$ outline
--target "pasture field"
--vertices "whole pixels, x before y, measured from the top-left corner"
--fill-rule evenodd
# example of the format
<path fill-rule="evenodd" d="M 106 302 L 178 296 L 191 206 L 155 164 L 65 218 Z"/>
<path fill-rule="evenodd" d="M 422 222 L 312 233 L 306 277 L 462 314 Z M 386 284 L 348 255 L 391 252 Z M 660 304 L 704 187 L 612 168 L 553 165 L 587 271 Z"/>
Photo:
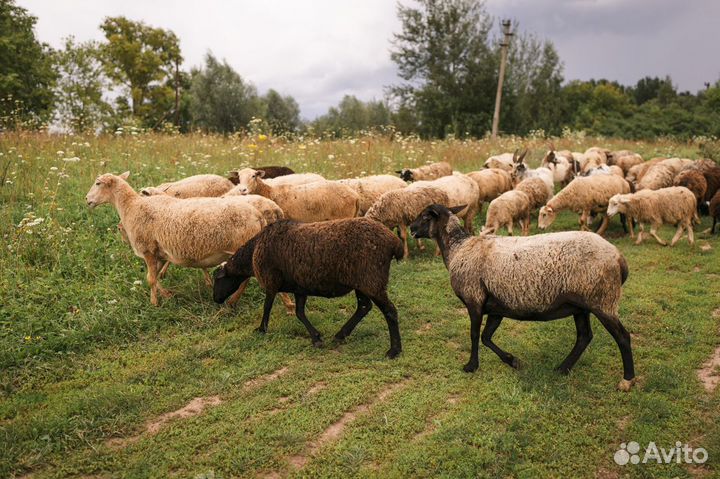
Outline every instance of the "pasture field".
<path fill-rule="evenodd" d="M 4 133 L 0 138 L 0 320 L 0 477 L 203 477 L 720 477 L 720 387 L 707 391 L 697 374 L 720 344 L 720 240 L 698 232 L 694 249 L 684 240 L 672 249 L 648 240 L 634 247 L 614 218 L 608 236 L 626 255 L 630 270 L 621 305 L 621 320 L 632 335 L 638 383 L 629 394 L 614 389 L 622 374 L 620 354 L 610 335 L 593 318 L 594 340 L 568 377 L 553 372 L 574 344 L 576 330 L 571 319 L 532 324 L 506 320 L 494 338 L 500 346 L 519 357 L 521 369 L 512 371 L 484 346 L 476 374 L 461 372 L 469 353 L 469 321 L 466 311 L 451 291 L 446 268 L 430 247 L 392 266 L 389 293 L 399 312 L 404 351 L 396 361 L 383 358 L 390 339 L 381 313 L 375 308 L 343 345 L 333 346 L 329 339 L 355 309 L 355 297 L 308 300 L 308 317 L 327 339 L 324 348 L 312 348 L 304 326 L 276 303 L 266 337 L 253 332 L 261 317 L 262 292 L 254 281 L 236 307 L 215 305 L 199 271 L 171 267 L 163 284 L 176 293 L 156 308 L 150 305 L 143 263 L 118 236 L 116 211 L 108 205 L 89 211 L 83 198 L 98 173 L 131 171 L 130 182 L 136 188 L 206 172 L 223 174 L 231 168 L 271 163 L 336 178 L 390 172 L 400 167 L 447 159 L 460 171 L 478 170 L 487 155 L 526 146 L 536 162 L 547 148 L 545 140 L 508 137 L 494 141 L 425 141 L 374 136 L 332 141 L 189 135 L 129 134 L 103 137 L 59 136 L 31 133 Z M 709 459 L 702 465 L 652 463 L 617 466 L 612 456 L 628 440 L 670 449 L 678 441 L 707 449 Z M 595 144 L 638 151 L 644 156 L 698 156 L 696 144 L 622 142 L 581 137 L 555 140 L 556 147 L 582 151 Z M 564 213 L 550 230 L 577 229 L 576 215 Z M 674 229 L 665 226 L 659 234 L 669 240 Z M 702 232 L 711 225 L 706 217 L 696 231 Z"/>

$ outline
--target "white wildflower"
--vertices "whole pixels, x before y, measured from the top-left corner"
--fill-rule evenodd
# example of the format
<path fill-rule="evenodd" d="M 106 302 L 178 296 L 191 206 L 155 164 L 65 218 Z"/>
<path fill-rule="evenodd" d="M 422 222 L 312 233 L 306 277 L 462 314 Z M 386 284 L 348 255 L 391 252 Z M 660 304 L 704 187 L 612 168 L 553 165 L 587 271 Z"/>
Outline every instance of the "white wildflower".
<path fill-rule="evenodd" d="M 64 158 L 63 161 L 68 162 L 79 162 L 80 160 L 80 158 L 76 156 L 74 157 L 72 157 Z"/>

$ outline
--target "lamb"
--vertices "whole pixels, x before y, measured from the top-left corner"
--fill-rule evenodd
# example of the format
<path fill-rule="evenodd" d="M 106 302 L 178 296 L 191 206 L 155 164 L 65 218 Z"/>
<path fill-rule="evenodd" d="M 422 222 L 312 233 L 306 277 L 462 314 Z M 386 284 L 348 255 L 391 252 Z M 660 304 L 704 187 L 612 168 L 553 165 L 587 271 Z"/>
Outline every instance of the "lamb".
<path fill-rule="evenodd" d="M 474 180 L 477 184 L 479 188 L 478 209 L 478 215 L 482 212 L 483 203 L 492 201 L 503 193 L 512 189 L 512 180 L 509 172 L 498 168 L 491 168 L 467 173 L 467 176 Z"/>
<path fill-rule="evenodd" d="M 685 228 L 688 234 L 688 241 L 690 245 L 694 245 L 694 238 L 692 224 L 696 216 L 696 210 L 697 206 L 695 197 L 691 191 L 684 187 L 670 187 L 657 190 L 643 190 L 633 194 L 614 195 L 610 200 L 607 213 L 610 217 L 620 212 L 638 221 L 640 225 L 635 244 L 640 244 L 643 238 L 644 226 L 646 222 L 651 224 L 650 234 L 663 246 L 668 244 L 657 235 L 657 229 L 663 224 L 677 225 L 677 231 L 670 244 L 674 246 L 680 238 Z"/>
<path fill-rule="evenodd" d="M 611 197 L 617 194 L 630 193 L 630 185 L 621 177 L 614 175 L 595 175 L 586 177 L 577 177 L 567 186 L 550 199 L 539 211 L 538 224 L 539 229 L 545 229 L 553 223 L 559 211 L 568 209 L 580 212 L 579 223 L 582 231 L 588 230 L 587 226 L 588 220 L 592 212 L 601 209 L 605 210 Z M 604 215 L 602 223 L 597 233 L 601 235 L 606 231 L 609 221 L 608 215 Z"/>
<path fill-rule="evenodd" d="M 290 174 L 264 179 L 265 183 L 275 186 L 284 185 L 296 185 L 307 184 L 319 181 L 325 181 L 325 178 L 318 174 L 312 173 L 305 173 L 295 174 Z M 239 183 L 239 173 L 241 170 L 230 171 L 228 179 L 237 187 Z"/>
<path fill-rule="evenodd" d="M 573 157 L 572 153 L 569 150 L 555 151 L 554 148 L 547 152 L 542 161 L 541 166 L 550 169 L 553 173 L 553 182 L 557 184 L 566 185 L 579 173 L 581 169 L 580 165 Z"/>
<path fill-rule="evenodd" d="M 643 163 L 642 155 L 625 150 L 621 151 L 611 152 L 607 162 L 608 166 L 616 166 L 620 167 L 626 176 L 630 168 Z"/>
<path fill-rule="evenodd" d="M 512 190 L 504 193 L 490 202 L 488 209 L 485 226 L 481 234 L 496 234 L 502 226 L 506 226 L 509 235 L 513 236 L 513 224 L 515 221 L 519 222 L 522 231 L 521 235 L 528 235 L 530 226 L 530 200 L 527 194 L 521 191 L 516 190 Z"/>
<path fill-rule="evenodd" d="M 416 186 L 422 186 L 433 187 L 445 192 L 448 196 L 449 204 L 453 206 L 462 205 L 466 205 L 466 208 L 457 215 L 464 220 L 466 230 L 473 235 L 473 221 L 479 207 L 479 188 L 476 182 L 468 176 L 455 171 L 452 175 L 443 177 L 432 181 L 420 181 L 415 183 Z"/>
<path fill-rule="evenodd" d="M 553 195 L 553 189 L 548 186 L 547 182 L 540 178 L 528 178 L 517 184 L 514 189 L 516 190 L 525 192 L 528 196 L 530 200 L 530 210 L 536 210 L 545 204 Z"/>
<path fill-rule="evenodd" d="M 348 186 L 327 181 L 321 181 L 299 185 L 282 185 L 276 186 L 262 180 L 264 172 L 246 168 L 238 172 L 238 184 L 235 188 L 242 194 L 257 194 L 273 200 L 282 210 L 286 218 L 301 222 L 312 222 L 355 217 L 359 208 L 360 196 Z"/>
<path fill-rule="evenodd" d="M 513 163 L 514 153 L 504 153 L 488 157 L 484 163 L 485 168 L 501 169 L 509 172 L 512 171 L 512 167 Z"/>
<path fill-rule="evenodd" d="M 526 149 L 522 154 L 518 155 L 516 150 L 511 174 L 513 184 L 516 185 L 525 179 L 536 178 L 540 178 L 547 186 L 551 195 L 554 187 L 554 175 L 552 171 L 545 167 L 540 167 L 533 170 L 528 168 L 527 164 L 524 163 L 524 159 L 527 153 Z"/>
<path fill-rule="evenodd" d="M 378 200 L 380 196 L 388 191 L 404 188 L 408 185 L 401 179 L 391 175 L 376 175 L 353 179 L 346 179 L 338 180 L 337 183 L 343 184 L 353 189 L 360 196 L 360 203 L 358 215 L 363 216 L 372 205 Z"/>
<path fill-rule="evenodd" d="M 407 182 L 427 180 L 426 181 L 437 179 L 446 176 L 452 175 L 452 168 L 450 164 L 446 162 L 439 162 L 427 165 L 416 168 L 408 169 L 410 168 L 405 168 L 396 171 L 400 176 L 400 178 Z"/>
<path fill-rule="evenodd" d="M 634 166 L 630 168 L 626 174 L 626 180 L 632 184 L 635 184 L 641 180 L 651 167 L 652 167 L 665 159 L 666 158 L 654 158 Z"/>
<path fill-rule="evenodd" d="M 576 343 L 567 357 L 556 369 L 563 373 L 568 373 L 593 338 L 588 315 L 594 314 L 613 337 L 621 353 L 623 365 L 623 379 L 617 388 L 628 392 L 634 383 L 635 377 L 630 335 L 621 324 L 618 316 L 621 287 L 628 275 L 627 262 L 617 248 L 596 234 L 585 232 L 569 232 L 545 234 L 526 237 L 470 236 L 462 228 L 452 210 L 439 205 L 431 205 L 410 225 L 413 237 L 434 238 L 440 246 L 454 292 L 467 308 L 470 317 L 471 355 L 463 371 L 472 372 L 478 370 L 478 356 L 479 340 L 497 354 L 502 361 L 514 368 L 518 368 L 518 361 L 513 355 L 499 348 L 491 339 L 504 317 L 532 321 L 546 321 L 573 315 L 577 330 Z M 489 318 L 481 337 L 480 330 L 485 313 Z"/>
<path fill-rule="evenodd" d="M 200 198 L 180 199 L 164 195 L 144 197 L 135 192 L 127 182 L 129 171 L 121 175 L 105 174 L 98 177 L 86 196 L 86 201 L 90 209 L 108 202 L 116 208 L 130 244 L 136 255 L 144 259 L 147 266 L 147 278 L 151 291 L 151 304 L 158 305 L 158 293 L 167 298 L 172 294 L 160 285 L 157 277 L 159 264 L 164 260 L 186 267 L 205 268 L 215 266 L 228 258 L 238 248 L 262 229 L 264 221 L 260 213 L 244 200 L 236 198 Z"/>
<path fill-rule="evenodd" d="M 393 190 L 382 195 L 374 205 L 366 212 L 365 217 L 378 221 L 390 229 L 397 227 L 403 241 L 404 253 L 404 258 L 409 258 L 409 250 L 407 240 L 407 227 L 426 206 L 436 203 L 441 204 L 449 204 L 448 194 L 434 187 L 419 187 L 414 184 L 403 189 Z"/>
<path fill-rule="evenodd" d="M 322 346 L 321 336 L 304 315 L 307 296 L 338 297 L 343 296 L 354 290 L 357 298 L 357 309 L 350 319 L 342 326 L 335 336 L 336 341 L 341 342 L 349 335 L 375 304 L 385 316 L 390 336 L 390 347 L 385 356 L 395 358 L 402 350 L 396 308 L 386 294 L 392 258 L 400 260 L 403 254 L 402 244 L 394 234 L 375 221 L 365 218 L 353 218 L 308 224 L 280 221 L 269 226 L 234 254 L 226 264 L 215 272 L 214 300 L 220 304 L 251 276 L 255 276 L 266 293 L 261 324 L 257 330 L 263 334 L 267 332 L 269 318 L 275 295 L 282 292 L 295 294 L 296 315 L 308 330 L 314 346 Z"/>
<path fill-rule="evenodd" d="M 709 208 L 709 213 L 713 220 L 713 226 L 712 224 L 711 234 L 715 234 L 715 227 L 717 222 L 720 218 L 720 191 L 714 195 L 710 201 Z"/>
<path fill-rule="evenodd" d="M 155 187 L 147 187 L 140 190 L 141 194 L 145 196 L 162 195 L 172 196 L 176 198 L 215 197 L 221 196 L 233 188 L 233 184 L 227 179 L 221 176 L 212 174 L 203 174 L 188 177 L 178 181 L 173 182 L 163 183 Z"/>
<path fill-rule="evenodd" d="M 689 189 L 694 194 L 698 206 L 704 201 L 707 188 L 707 182 L 703 174 L 697 169 L 694 168 L 690 169 L 685 169 L 676 175 L 672 186 L 683 186 Z"/>

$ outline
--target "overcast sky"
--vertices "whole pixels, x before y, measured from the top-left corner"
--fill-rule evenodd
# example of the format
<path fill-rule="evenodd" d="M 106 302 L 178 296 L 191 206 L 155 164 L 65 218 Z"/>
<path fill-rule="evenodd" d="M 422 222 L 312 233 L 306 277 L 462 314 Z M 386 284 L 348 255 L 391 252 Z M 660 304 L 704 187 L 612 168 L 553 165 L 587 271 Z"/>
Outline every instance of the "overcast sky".
<path fill-rule="evenodd" d="M 38 18 L 37 31 L 40 40 L 59 48 L 63 36 L 74 35 L 78 40 L 103 39 L 98 27 L 104 17 L 121 15 L 175 31 L 180 39 L 185 68 L 201 64 L 205 53 L 210 49 L 218 58 L 225 58 L 243 77 L 252 81 L 263 94 L 269 87 L 294 96 L 300 105 L 303 117 L 311 119 L 337 104 L 344 94 L 352 94 L 364 100 L 382 99 L 384 86 L 396 81 L 395 68 L 389 58 L 389 40 L 399 29 L 394 0 L 205 0 L 201 2 L 184 0 L 16 0 Z M 520 22 L 520 28 L 554 41 L 563 62 L 565 79 L 609 78 L 633 85 L 640 77 L 670 75 L 681 90 L 695 91 L 720 78 L 720 59 L 717 26 L 720 21 L 720 0 L 487 0 L 487 9 L 495 17 L 510 17 Z"/>

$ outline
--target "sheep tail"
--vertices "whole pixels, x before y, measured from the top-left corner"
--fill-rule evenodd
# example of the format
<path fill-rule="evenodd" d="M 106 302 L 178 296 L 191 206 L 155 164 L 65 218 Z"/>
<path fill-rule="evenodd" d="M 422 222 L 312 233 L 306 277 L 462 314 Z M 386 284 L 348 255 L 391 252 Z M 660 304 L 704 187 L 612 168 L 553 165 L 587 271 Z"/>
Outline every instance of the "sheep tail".
<path fill-rule="evenodd" d="M 619 262 L 621 273 L 621 284 L 624 284 L 627 279 L 629 275 L 629 270 L 627 262 L 623 255 L 620 255 L 618 262 Z"/>
<path fill-rule="evenodd" d="M 399 238 L 395 237 L 394 248 L 392 254 L 393 256 L 398 262 L 402 260 L 404 256 L 404 248 L 403 243 Z"/>

